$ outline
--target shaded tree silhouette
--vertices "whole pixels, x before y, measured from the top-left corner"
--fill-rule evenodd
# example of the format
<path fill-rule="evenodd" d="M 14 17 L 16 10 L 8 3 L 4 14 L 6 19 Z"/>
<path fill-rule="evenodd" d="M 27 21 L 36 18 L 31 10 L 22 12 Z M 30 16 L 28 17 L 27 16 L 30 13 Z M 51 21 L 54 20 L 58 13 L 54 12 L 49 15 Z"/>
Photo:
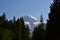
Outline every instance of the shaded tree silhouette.
<path fill-rule="evenodd" d="M 14 15 L 13 19 L 8 21 L 6 18 L 5 11 L 1 17 L 0 15 L 0 40 L 30 40 L 30 37 L 29 26 L 26 26 L 26 28 L 24 22 L 23 17 L 19 18 L 18 17 L 17 21 Z"/>
<path fill-rule="evenodd" d="M 47 24 L 46 35 L 46 40 L 60 40 L 60 0 L 53 0 L 53 2 L 50 7 L 49 20 L 47 20 Z"/>
<path fill-rule="evenodd" d="M 45 31 L 43 27 L 44 25 L 43 20 L 43 16 L 41 14 L 40 19 L 40 24 L 36 27 L 34 29 L 32 37 L 32 40 L 45 40 Z"/>

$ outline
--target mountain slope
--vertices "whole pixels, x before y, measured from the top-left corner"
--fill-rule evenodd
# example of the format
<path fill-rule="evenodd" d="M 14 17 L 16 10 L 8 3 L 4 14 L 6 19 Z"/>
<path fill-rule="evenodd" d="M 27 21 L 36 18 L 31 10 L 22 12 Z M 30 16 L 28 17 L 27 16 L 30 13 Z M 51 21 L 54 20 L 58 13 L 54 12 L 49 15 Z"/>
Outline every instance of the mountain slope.
<path fill-rule="evenodd" d="M 29 25 L 30 33 L 31 36 L 32 34 L 32 33 L 35 27 L 39 25 L 37 24 L 39 24 L 41 23 L 37 20 L 38 19 L 32 16 L 25 16 L 23 17 L 25 24 L 25 25 Z M 44 23 L 46 23 L 45 21 Z M 45 26 L 45 28 L 46 28 L 46 27 Z"/>

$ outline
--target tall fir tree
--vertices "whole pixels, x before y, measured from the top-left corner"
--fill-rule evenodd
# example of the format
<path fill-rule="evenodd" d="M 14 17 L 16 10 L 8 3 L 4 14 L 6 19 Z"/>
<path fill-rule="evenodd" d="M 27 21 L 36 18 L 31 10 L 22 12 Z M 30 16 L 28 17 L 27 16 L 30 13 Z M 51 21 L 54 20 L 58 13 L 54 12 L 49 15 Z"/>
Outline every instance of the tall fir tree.
<path fill-rule="evenodd" d="M 2 19 L 4 22 L 6 20 L 6 16 L 5 12 L 3 12 Z"/>
<path fill-rule="evenodd" d="M 25 28 L 25 36 L 26 34 L 25 40 L 31 40 L 30 35 L 30 30 L 28 25 L 26 25 Z"/>
<path fill-rule="evenodd" d="M 25 27 L 24 21 L 22 16 L 19 20 L 19 17 L 16 21 L 14 16 L 13 19 L 14 20 L 8 20 L 10 21 L 6 20 L 6 16 L 4 12 L 2 16 L 0 16 L 0 40 L 30 40 L 30 37 L 29 26 L 27 26 Z"/>
<path fill-rule="evenodd" d="M 15 27 L 16 33 L 15 32 L 16 35 L 16 40 L 30 40 L 29 28 L 28 26 L 25 27 L 24 21 L 22 16 L 21 18 L 17 20 L 16 25 L 16 29 Z"/>
<path fill-rule="evenodd" d="M 3 14 L 0 18 L 0 26 L 4 28 L 5 24 L 6 16 L 4 11 Z"/>
<path fill-rule="evenodd" d="M 21 34 L 22 36 L 21 31 L 21 22 L 19 18 L 18 18 L 16 22 L 16 25 L 14 29 L 15 36 L 15 40 L 21 40 Z"/>
<path fill-rule="evenodd" d="M 38 27 L 34 28 L 33 35 L 32 36 L 32 40 L 44 40 L 44 35 L 45 37 L 44 30 L 43 25 L 44 27 L 43 18 L 41 14 L 40 21 L 40 25 L 39 23 Z"/>
<path fill-rule="evenodd" d="M 50 7 L 49 20 L 47 20 L 47 24 L 46 33 L 46 40 L 60 40 L 60 0 L 53 0 L 53 5 L 52 3 Z"/>
<path fill-rule="evenodd" d="M 20 18 L 21 23 L 21 27 L 22 31 L 21 29 L 22 37 L 21 35 L 22 40 L 30 40 L 29 35 L 29 30 L 28 25 L 26 28 L 25 26 L 23 17 Z"/>

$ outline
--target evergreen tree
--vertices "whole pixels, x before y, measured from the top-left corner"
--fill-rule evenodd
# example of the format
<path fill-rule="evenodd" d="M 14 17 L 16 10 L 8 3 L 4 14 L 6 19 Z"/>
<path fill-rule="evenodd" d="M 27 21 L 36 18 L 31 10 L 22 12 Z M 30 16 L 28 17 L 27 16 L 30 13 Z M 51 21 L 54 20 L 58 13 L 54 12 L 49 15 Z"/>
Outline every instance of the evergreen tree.
<path fill-rule="evenodd" d="M 12 30 L 13 24 L 12 20 L 9 20 L 8 25 L 8 29 Z"/>
<path fill-rule="evenodd" d="M 0 18 L 0 26 L 5 28 L 5 24 L 6 18 L 5 11 L 2 16 Z"/>
<path fill-rule="evenodd" d="M 10 25 L 11 24 L 12 24 L 11 21 L 10 22 L 6 19 L 5 11 L 2 16 L 0 16 L 0 40 L 14 40 L 14 34 L 12 30 L 10 30 L 10 28 L 12 25 Z M 10 24 L 9 23 L 10 23 Z M 8 24 L 9 24 L 9 25 Z"/>
<path fill-rule="evenodd" d="M 53 5 L 52 3 L 50 7 L 49 20 L 47 22 L 49 23 L 47 23 L 46 36 L 46 40 L 60 40 L 60 0 L 53 0 Z M 49 36 L 49 37 L 48 38 L 48 36 Z"/>
<path fill-rule="evenodd" d="M 39 30 L 38 32 L 38 27 L 35 27 L 33 32 L 32 39 L 33 40 L 40 40 L 39 33 L 38 35 Z"/>
<path fill-rule="evenodd" d="M 38 26 L 39 27 L 34 28 L 33 35 L 32 36 L 32 40 L 44 40 L 44 36 L 45 36 L 43 25 L 44 27 L 43 18 L 41 14 L 40 23 Z"/>
<path fill-rule="evenodd" d="M 12 26 L 13 32 L 17 31 L 15 30 L 16 26 L 16 17 L 14 15 L 13 20 L 13 28 Z"/>
<path fill-rule="evenodd" d="M 30 32 L 29 27 L 30 26 L 26 25 L 25 30 L 25 36 L 26 34 L 25 40 L 31 40 L 30 36 Z"/>
<path fill-rule="evenodd" d="M 6 20 L 6 16 L 5 12 L 3 12 L 2 19 L 4 22 Z"/>
<path fill-rule="evenodd" d="M 25 30 L 26 32 L 25 27 L 24 21 L 22 16 L 20 19 L 21 23 L 21 30 L 22 28 L 21 32 L 22 36 L 21 35 L 22 39 L 22 40 L 26 40 L 25 36 L 26 38 L 26 34 Z"/>
<path fill-rule="evenodd" d="M 42 13 L 40 17 L 40 21 L 42 24 L 44 20 L 43 19 Z"/>
<path fill-rule="evenodd" d="M 1 17 L 0 15 L 0 40 L 30 40 L 30 37 L 29 26 L 27 26 L 25 27 L 24 21 L 22 16 L 19 20 L 19 17 L 16 22 L 15 17 L 13 17 L 13 20 L 9 20 L 9 22 L 6 18 L 5 12 Z"/>
<path fill-rule="evenodd" d="M 19 18 L 18 18 L 16 22 L 16 25 L 14 29 L 15 36 L 15 40 L 21 40 L 21 34 L 22 36 L 21 31 L 21 22 Z"/>
<path fill-rule="evenodd" d="M 0 28 L 0 40 L 14 40 L 14 33 L 10 30 L 5 29 L 1 27 Z"/>
<path fill-rule="evenodd" d="M 13 20 L 13 22 L 16 22 L 16 17 L 14 15 Z"/>
<path fill-rule="evenodd" d="M 40 19 L 40 23 L 39 27 L 41 31 L 41 36 L 42 34 L 41 39 L 41 40 L 45 40 L 45 34 L 46 30 L 44 29 L 46 25 L 44 22 L 43 17 L 43 15 L 41 13 Z"/>

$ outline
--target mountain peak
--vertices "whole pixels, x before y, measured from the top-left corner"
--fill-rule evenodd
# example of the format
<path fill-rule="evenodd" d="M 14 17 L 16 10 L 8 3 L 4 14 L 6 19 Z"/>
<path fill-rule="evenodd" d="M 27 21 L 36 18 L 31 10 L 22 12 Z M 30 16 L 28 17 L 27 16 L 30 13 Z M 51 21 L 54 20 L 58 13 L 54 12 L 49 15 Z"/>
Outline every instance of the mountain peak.
<path fill-rule="evenodd" d="M 25 16 L 23 17 L 24 21 L 34 22 L 37 22 L 37 18 L 36 18 L 33 16 Z"/>
<path fill-rule="evenodd" d="M 30 17 L 36 20 L 37 20 L 37 18 L 33 16 L 28 16 Z"/>

